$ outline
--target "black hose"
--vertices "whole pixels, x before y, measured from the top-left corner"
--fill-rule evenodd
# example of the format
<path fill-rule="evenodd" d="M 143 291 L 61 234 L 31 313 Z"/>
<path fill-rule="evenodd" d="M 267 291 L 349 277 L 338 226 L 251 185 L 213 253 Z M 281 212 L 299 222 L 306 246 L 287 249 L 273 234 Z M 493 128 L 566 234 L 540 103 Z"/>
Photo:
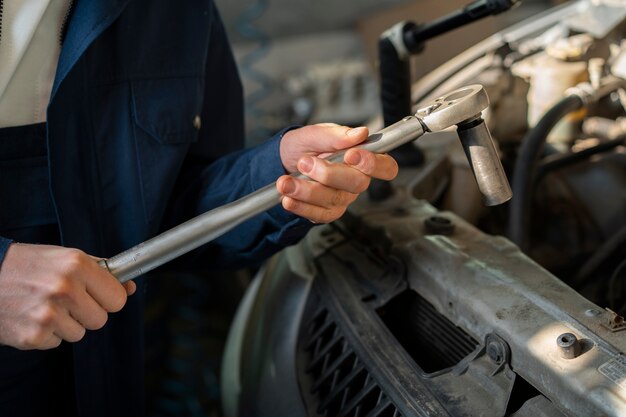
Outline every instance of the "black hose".
<path fill-rule="evenodd" d="M 602 142 L 595 146 L 577 152 L 560 155 L 556 157 L 544 160 L 540 163 L 534 180 L 535 184 L 547 174 L 552 171 L 560 169 L 577 163 L 585 160 L 597 154 L 609 151 L 621 145 L 626 144 L 626 133 L 613 139 Z"/>
<path fill-rule="evenodd" d="M 513 197 L 510 204 L 509 220 L 507 234 L 510 240 L 517 244 L 522 251 L 527 251 L 530 221 L 530 209 L 533 192 L 533 181 L 536 165 L 548 135 L 557 123 L 565 116 L 571 112 L 580 109 L 584 104 L 580 97 L 572 95 L 561 100 L 545 113 L 536 126 L 529 130 L 523 139 L 516 159 L 512 181 Z"/>
<path fill-rule="evenodd" d="M 426 40 L 431 39 L 437 36 L 481 19 L 485 17 L 498 14 L 508 10 L 513 6 L 518 3 L 518 0 L 477 0 L 460 9 L 455 11 L 432 22 L 418 26 L 409 33 L 407 37 L 409 51 L 413 45 L 418 45 Z"/>
<path fill-rule="evenodd" d="M 626 227 L 623 227 L 601 245 L 585 263 L 581 268 L 570 284 L 573 288 L 577 289 L 581 287 L 590 276 L 594 272 L 613 254 L 618 250 L 624 247 L 626 243 Z"/>

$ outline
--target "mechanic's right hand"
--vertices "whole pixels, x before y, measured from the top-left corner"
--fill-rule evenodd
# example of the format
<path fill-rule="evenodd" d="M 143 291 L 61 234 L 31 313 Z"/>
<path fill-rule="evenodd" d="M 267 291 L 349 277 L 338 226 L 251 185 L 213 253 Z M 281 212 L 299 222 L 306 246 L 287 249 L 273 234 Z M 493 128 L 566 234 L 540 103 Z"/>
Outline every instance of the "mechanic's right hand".
<path fill-rule="evenodd" d="M 73 342 L 81 340 L 87 329 L 94 330 L 103 327 L 107 320 L 108 313 L 120 311 L 128 298 L 136 289 L 135 284 L 130 281 L 124 285 L 120 284 L 115 277 L 99 266 L 96 259 L 77 249 L 72 249 L 56 246 L 22 244 L 12 243 L 0 268 L 0 344 L 22 349 L 50 349 L 58 346 L 62 340 Z"/>

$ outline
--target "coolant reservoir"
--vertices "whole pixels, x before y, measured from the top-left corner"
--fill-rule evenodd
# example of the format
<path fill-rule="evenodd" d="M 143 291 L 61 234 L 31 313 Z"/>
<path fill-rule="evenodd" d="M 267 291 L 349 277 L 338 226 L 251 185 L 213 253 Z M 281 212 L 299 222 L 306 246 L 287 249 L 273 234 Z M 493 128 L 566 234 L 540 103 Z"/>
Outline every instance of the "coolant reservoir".
<path fill-rule="evenodd" d="M 588 80 L 587 63 L 584 59 L 593 44 L 593 38 L 585 33 L 557 41 L 542 53 L 534 55 L 514 65 L 511 70 L 515 75 L 527 79 L 530 85 L 528 96 L 528 119 L 529 127 L 535 126 L 540 119 L 550 108 L 564 97 L 564 92 L 569 88 Z M 569 143 L 574 139 L 584 115 L 584 110 L 580 110 L 565 117 L 552 131 L 548 137 L 548 142 L 555 145 Z"/>

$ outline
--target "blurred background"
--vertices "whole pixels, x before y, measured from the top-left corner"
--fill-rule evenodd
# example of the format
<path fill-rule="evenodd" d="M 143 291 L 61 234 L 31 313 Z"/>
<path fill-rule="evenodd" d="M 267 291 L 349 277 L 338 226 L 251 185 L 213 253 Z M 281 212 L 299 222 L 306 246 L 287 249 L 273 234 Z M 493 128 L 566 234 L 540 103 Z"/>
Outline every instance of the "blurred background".
<path fill-rule="evenodd" d="M 383 31 L 401 21 L 429 22 L 469 3 L 457 0 L 362 0 L 216 0 L 234 50 L 245 91 L 247 146 L 260 143 L 287 125 L 332 122 L 353 126 L 367 123 L 376 118 L 380 111 L 376 70 L 377 39 Z M 220 363 L 229 326 L 238 303 L 256 271 L 249 270 L 200 275 L 160 273 L 148 280 L 146 315 L 146 402 L 149 416 L 220 416 Z M 412 60 L 413 78 L 417 79 L 466 49 L 492 34 L 560 2 L 548 0 L 523 0 L 520 6 L 509 12 L 477 22 L 428 42 L 424 51 Z"/>
<path fill-rule="evenodd" d="M 358 125 L 375 116 L 379 110 L 378 89 L 376 70 L 377 41 L 381 33 L 400 21 L 428 22 L 460 8 L 470 2 L 462 0 L 350 0 L 340 2 L 329 0 L 314 1 L 296 0 L 216 0 L 234 50 L 244 85 L 247 105 L 246 123 L 248 144 L 256 144 L 287 125 L 324 122 Z M 552 0 L 524 0 L 515 9 L 491 18 L 485 19 L 429 41 L 424 51 L 413 59 L 413 75 L 415 79 L 429 72 L 449 59 L 492 34 L 560 2 Z"/>

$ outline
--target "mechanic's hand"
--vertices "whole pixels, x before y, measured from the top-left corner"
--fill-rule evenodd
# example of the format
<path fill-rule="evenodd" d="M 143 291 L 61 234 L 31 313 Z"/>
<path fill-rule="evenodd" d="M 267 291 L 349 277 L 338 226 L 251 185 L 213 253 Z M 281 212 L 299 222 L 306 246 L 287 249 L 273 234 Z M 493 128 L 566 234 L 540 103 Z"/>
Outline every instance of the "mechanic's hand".
<path fill-rule="evenodd" d="M 329 163 L 322 158 L 336 151 L 352 147 L 364 141 L 368 136 L 368 129 L 364 127 L 352 128 L 331 124 L 319 124 L 288 131 L 280 142 L 280 154 L 283 165 L 289 173 L 299 171 L 314 181 L 298 179 L 288 176 L 281 176 L 277 182 L 277 189 L 283 195 L 282 204 L 285 209 L 316 223 L 329 223 L 342 216 L 349 204 L 355 200 L 359 194 L 368 188 L 371 178 L 391 180 L 398 174 L 398 166 L 395 160 L 388 155 L 375 154 L 365 150 L 353 149 L 346 151 L 344 158 L 345 165 Z"/>
<path fill-rule="evenodd" d="M 119 311 L 125 304 L 127 297 L 135 292 L 136 286 L 130 281 L 124 286 L 114 277 L 98 265 L 96 260 L 80 250 L 55 246 L 20 244 L 12 243 L 0 268 L 0 344 L 12 346 L 21 349 L 47 349 L 56 347 L 63 341 L 76 342 L 84 336 L 86 329 L 94 330 L 103 327 L 107 320 L 107 313 Z"/>

